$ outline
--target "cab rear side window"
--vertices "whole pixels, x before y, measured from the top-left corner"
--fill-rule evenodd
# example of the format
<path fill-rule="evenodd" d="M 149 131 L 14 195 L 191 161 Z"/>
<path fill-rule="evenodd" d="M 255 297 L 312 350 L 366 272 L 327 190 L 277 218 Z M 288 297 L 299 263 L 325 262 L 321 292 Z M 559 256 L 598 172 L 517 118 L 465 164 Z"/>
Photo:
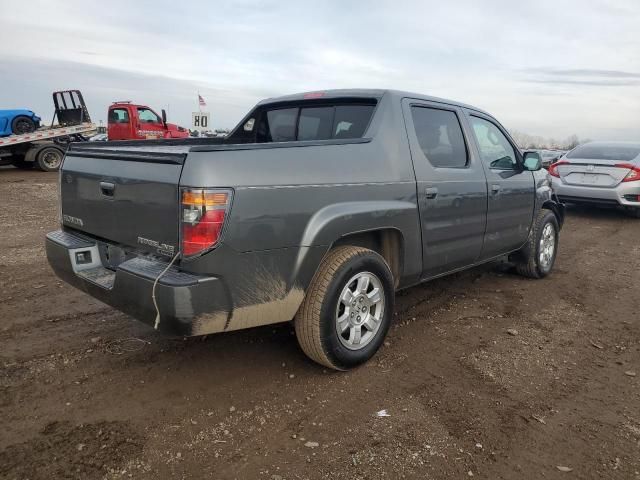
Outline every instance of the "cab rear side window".
<path fill-rule="evenodd" d="M 412 106 L 411 111 L 416 135 L 419 144 L 426 158 L 434 167 L 445 168 L 458 168 L 465 167 L 468 162 L 467 148 L 458 118 L 455 112 L 447 110 L 417 106 Z"/>
<path fill-rule="evenodd" d="M 257 143 L 274 142 L 305 141 L 361 138 L 364 134 L 372 117 L 375 105 L 371 104 L 361 105 L 353 104 L 342 104 L 340 105 L 324 105 L 274 109 L 266 111 L 262 116 L 257 128 L 256 139 Z"/>
<path fill-rule="evenodd" d="M 109 117 L 108 119 L 109 123 L 129 123 L 129 115 L 126 109 L 111 109 L 109 112 Z"/>

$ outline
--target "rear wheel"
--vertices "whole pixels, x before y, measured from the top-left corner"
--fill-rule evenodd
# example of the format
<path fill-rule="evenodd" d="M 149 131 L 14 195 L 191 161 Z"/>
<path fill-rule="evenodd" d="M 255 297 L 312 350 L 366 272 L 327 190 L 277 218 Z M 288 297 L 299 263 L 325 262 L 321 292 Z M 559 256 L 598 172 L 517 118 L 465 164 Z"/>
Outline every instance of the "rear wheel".
<path fill-rule="evenodd" d="M 13 119 L 11 124 L 12 128 L 12 132 L 17 135 L 25 134 L 30 133 L 36 130 L 36 124 L 32 119 L 28 117 L 23 115 L 19 115 Z"/>
<path fill-rule="evenodd" d="M 301 348 L 313 361 L 336 370 L 346 370 L 362 364 L 372 357 L 382 344 L 390 326 L 394 304 L 394 284 L 392 274 L 384 259 L 374 251 L 359 247 L 343 246 L 330 251 L 321 264 L 309 287 L 302 305 L 295 319 L 295 330 Z"/>
<path fill-rule="evenodd" d="M 60 148 L 53 146 L 48 146 L 43 148 L 37 153 L 36 157 L 36 161 L 40 169 L 46 172 L 56 171 L 60 168 L 64 156 L 64 152 Z"/>

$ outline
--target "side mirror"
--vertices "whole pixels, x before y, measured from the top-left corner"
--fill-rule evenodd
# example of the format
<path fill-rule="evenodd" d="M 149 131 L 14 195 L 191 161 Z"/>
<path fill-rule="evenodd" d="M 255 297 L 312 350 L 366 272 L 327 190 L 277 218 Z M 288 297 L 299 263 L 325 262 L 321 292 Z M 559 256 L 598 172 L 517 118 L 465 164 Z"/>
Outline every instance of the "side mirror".
<path fill-rule="evenodd" d="M 167 115 L 165 110 L 163 109 L 161 110 L 162 122 L 165 127 L 167 126 Z"/>
<path fill-rule="evenodd" d="M 541 170 L 542 166 L 542 160 L 539 153 L 534 151 L 528 151 L 523 153 L 524 161 L 524 169 L 528 171 L 536 171 Z"/>

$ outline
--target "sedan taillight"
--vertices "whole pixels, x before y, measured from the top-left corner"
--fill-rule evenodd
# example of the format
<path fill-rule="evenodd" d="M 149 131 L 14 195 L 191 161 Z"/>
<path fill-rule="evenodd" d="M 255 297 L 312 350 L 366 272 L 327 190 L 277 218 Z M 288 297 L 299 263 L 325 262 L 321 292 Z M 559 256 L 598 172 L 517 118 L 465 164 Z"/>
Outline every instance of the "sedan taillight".
<path fill-rule="evenodd" d="M 231 192 L 227 190 L 195 189 L 183 189 L 182 193 L 181 210 L 181 224 L 182 230 L 181 251 L 184 257 L 196 255 L 214 247 L 219 242 L 226 215 L 230 204 Z"/>
<path fill-rule="evenodd" d="M 558 170 L 557 171 L 558 166 L 563 165 L 569 164 L 569 162 L 565 161 L 559 161 L 550 165 L 548 169 L 548 173 L 553 176 L 559 178 L 560 176 Z"/>
<path fill-rule="evenodd" d="M 622 182 L 636 181 L 640 180 L 640 167 L 634 164 L 628 163 L 620 163 L 615 165 L 616 167 L 621 168 L 629 169 L 630 170 L 624 178 L 623 178 Z"/>

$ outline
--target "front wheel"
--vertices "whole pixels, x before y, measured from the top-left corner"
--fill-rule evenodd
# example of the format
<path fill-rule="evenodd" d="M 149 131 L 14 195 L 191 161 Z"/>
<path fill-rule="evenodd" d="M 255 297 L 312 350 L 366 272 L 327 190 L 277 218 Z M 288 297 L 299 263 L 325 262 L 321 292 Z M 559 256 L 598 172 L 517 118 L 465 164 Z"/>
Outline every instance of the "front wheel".
<path fill-rule="evenodd" d="M 534 278 L 538 279 L 546 276 L 551 272 L 556 258 L 559 236 L 559 225 L 555 214 L 551 211 L 543 208 L 538 214 L 533 226 L 528 243 L 519 253 L 519 260 L 516 264 L 516 268 L 519 274 L 530 278 Z"/>
<path fill-rule="evenodd" d="M 342 246 L 331 250 L 322 262 L 309 287 L 302 305 L 295 318 L 295 330 L 301 348 L 313 360 L 320 364 L 336 370 L 346 370 L 362 364 L 371 358 L 382 344 L 390 326 L 394 304 L 394 283 L 392 274 L 385 260 L 374 251 L 354 246 Z"/>

